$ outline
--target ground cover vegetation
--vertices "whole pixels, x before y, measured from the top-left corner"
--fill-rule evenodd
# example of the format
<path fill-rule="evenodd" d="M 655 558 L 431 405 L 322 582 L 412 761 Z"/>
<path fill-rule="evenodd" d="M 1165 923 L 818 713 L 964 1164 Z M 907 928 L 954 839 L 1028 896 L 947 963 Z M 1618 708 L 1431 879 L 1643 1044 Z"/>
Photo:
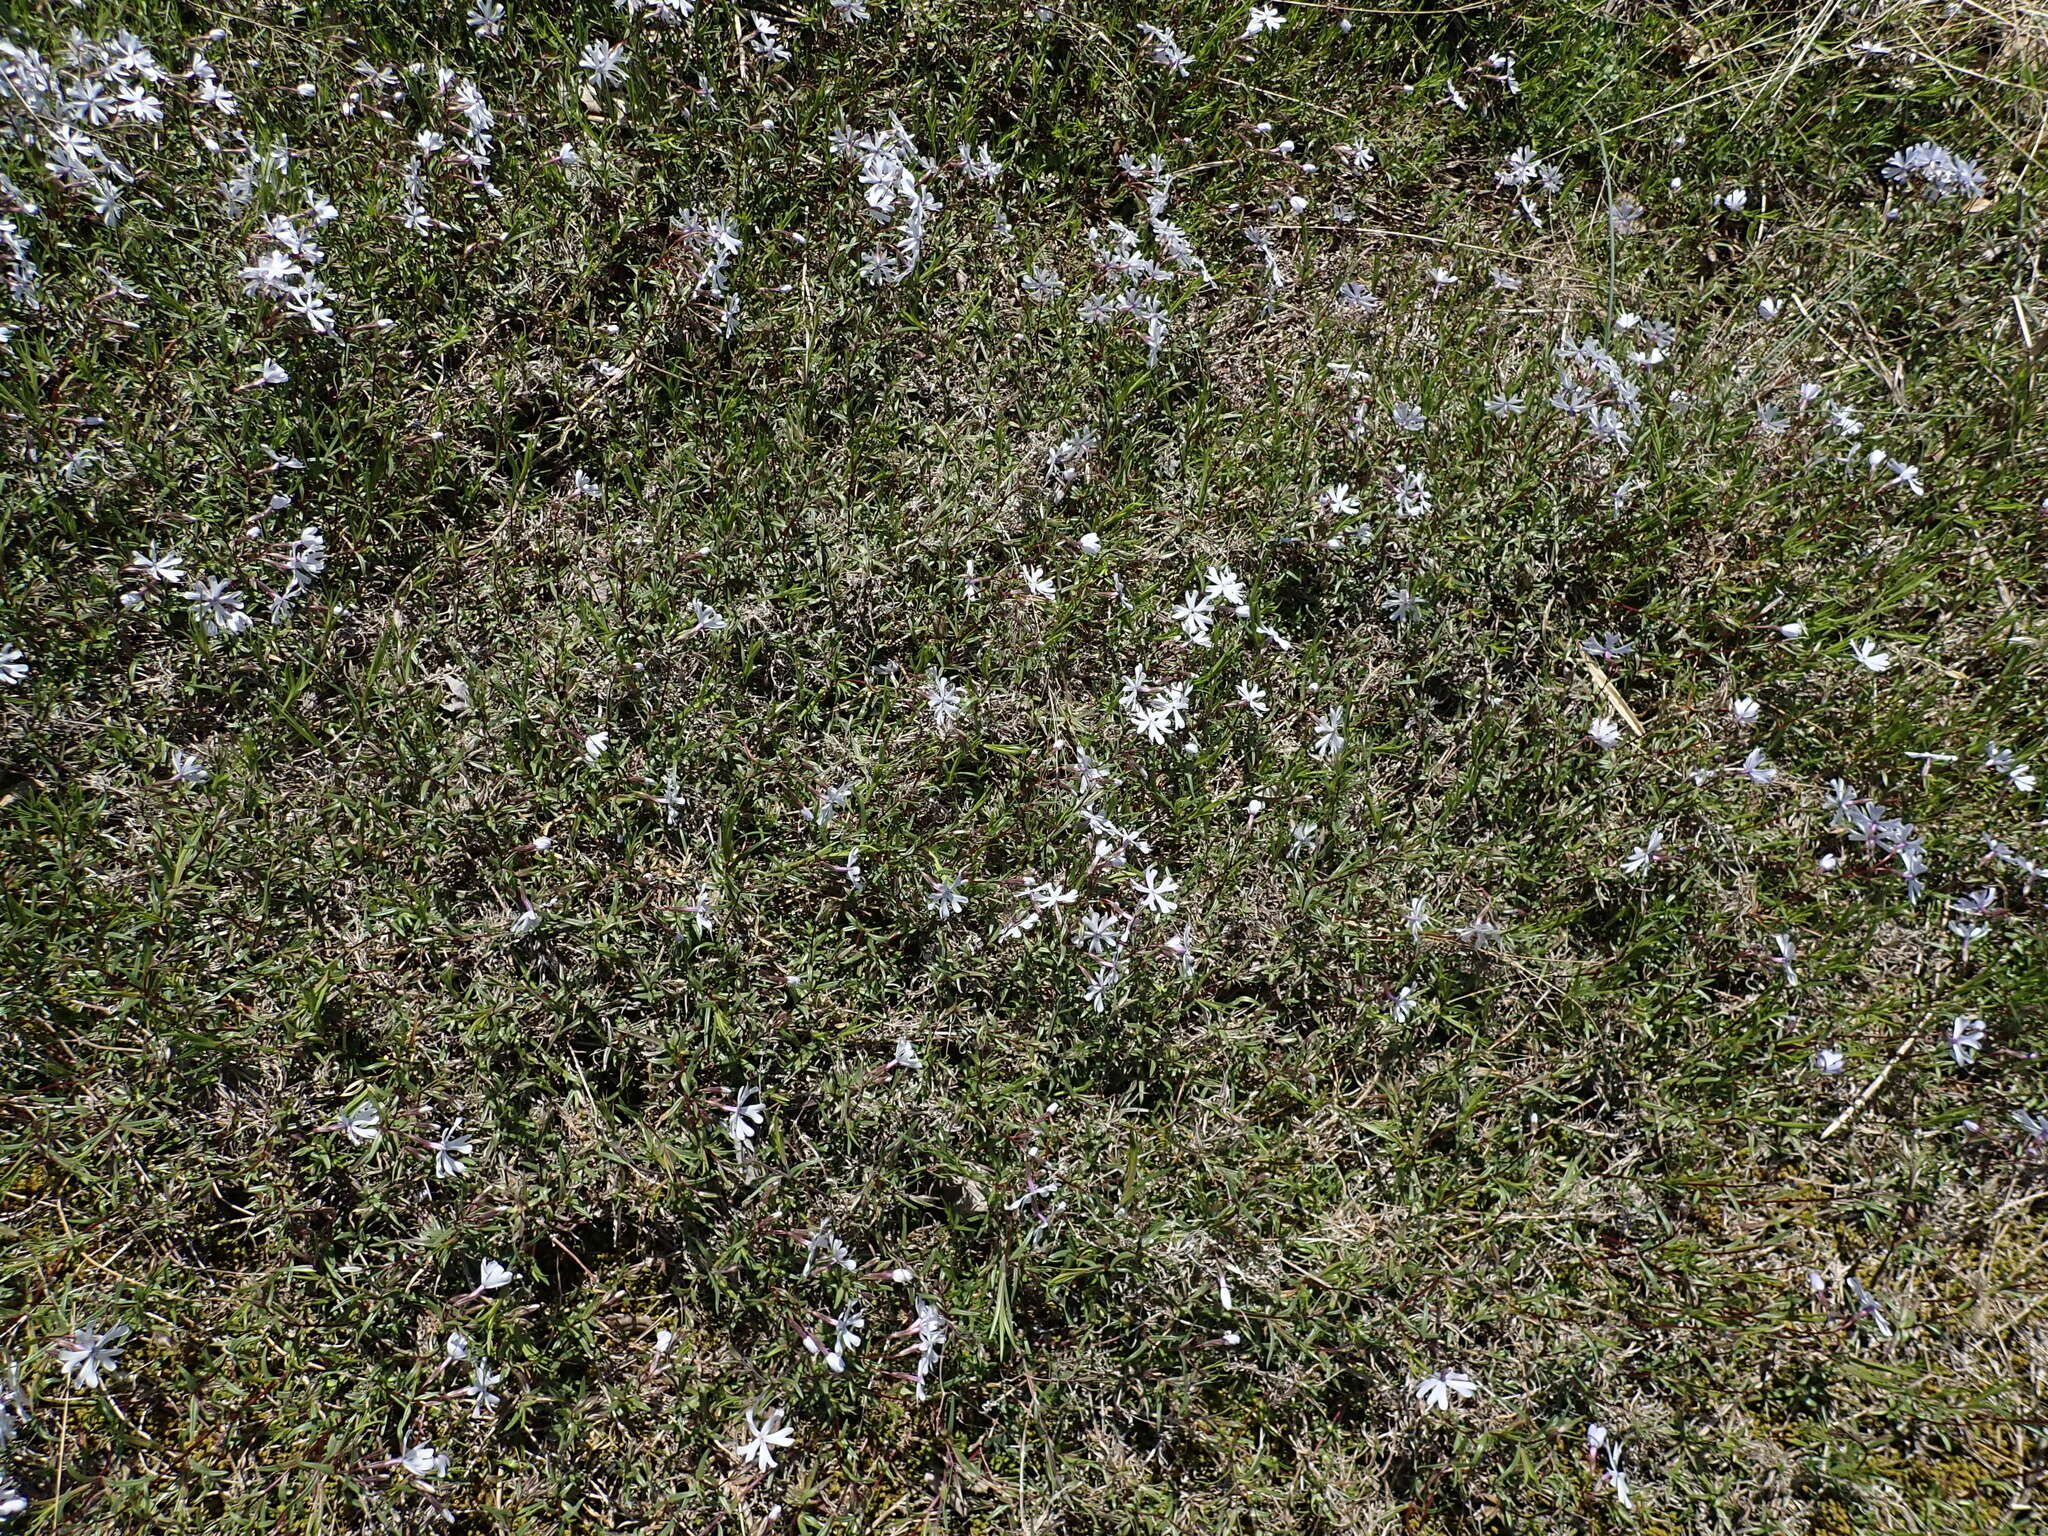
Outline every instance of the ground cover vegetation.
<path fill-rule="evenodd" d="M 194 5 L 32 1 L 0 33 L 0 395 L 0 1519 L 23 1531 L 2017 1532 L 2041 1517 L 2048 1073 L 2040 1060 L 2048 445 L 2038 417 L 2048 16 L 2019 0 L 1807 5 L 1023 6 L 854 0 L 757 10 L 704 0 Z"/>

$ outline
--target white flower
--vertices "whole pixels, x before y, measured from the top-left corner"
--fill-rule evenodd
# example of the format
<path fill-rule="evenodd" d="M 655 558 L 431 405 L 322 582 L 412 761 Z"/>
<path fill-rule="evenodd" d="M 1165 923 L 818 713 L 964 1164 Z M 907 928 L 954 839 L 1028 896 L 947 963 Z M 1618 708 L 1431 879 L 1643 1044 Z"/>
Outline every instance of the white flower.
<path fill-rule="evenodd" d="M 209 581 L 200 577 L 185 595 L 191 606 L 192 616 L 201 623 L 209 637 L 241 635 L 253 626 L 254 619 L 243 610 L 243 593 L 231 588 L 229 579 Z"/>
<path fill-rule="evenodd" d="M 1164 915 L 1171 914 L 1179 905 L 1170 898 L 1179 888 L 1178 882 L 1169 874 L 1159 871 L 1156 867 L 1148 866 L 1138 884 L 1141 905 L 1145 910 Z"/>
<path fill-rule="evenodd" d="M 1146 40 L 1148 58 L 1177 75 L 1185 76 L 1193 57 L 1180 47 L 1171 29 L 1141 24 L 1138 30 Z"/>
<path fill-rule="evenodd" d="M 854 792 L 852 784 L 841 784 L 822 791 L 815 807 L 804 808 L 800 814 L 808 821 L 820 828 L 830 825 L 840 811 L 850 804 Z"/>
<path fill-rule="evenodd" d="M 2037 786 L 2038 781 L 2029 764 L 2018 761 L 2013 751 L 1993 743 L 1987 743 L 1985 769 L 2005 775 L 2014 789 L 2022 793 L 2031 793 Z"/>
<path fill-rule="evenodd" d="M 1730 705 L 1730 719 L 1736 725 L 1742 727 L 1752 726 L 1760 719 L 1761 707 L 1756 698 L 1744 696 L 1735 700 Z"/>
<path fill-rule="evenodd" d="M 1609 631 L 1596 636 L 1580 639 L 1580 648 L 1584 653 L 1598 661 L 1613 662 L 1620 660 L 1635 652 L 1635 646 L 1615 632 Z"/>
<path fill-rule="evenodd" d="M 581 746 L 586 761 L 595 764 L 608 749 L 611 741 L 610 732 L 599 730 L 586 735 Z"/>
<path fill-rule="evenodd" d="M 1321 489 L 1318 498 L 1324 512 L 1330 517 L 1341 520 L 1356 516 L 1361 509 L 1351 486 L 1344 483 L 1335 483 Z"/>
<path fill-rule="evenodd" d="M 1041 567 L 1029 566 L 1020 568 L 1020 577 L 1029 596 L 1046 601 L 1053 601 L 1056 596 L 1055 585 Z"/>
<path fill-rule="evenodd" d="M 23 652 L 11 643 L 0 642 L 0 683 L 16 687 L 27 679 L 29 671 Z"/>
<path fill-rule="evenodd" d="M 1880 673 L 1889 669 L 1892 659 L 1890 654 L 1880 649 L 1875 641 L 1852 640 L 1849 645 L 1854 660 L 1865 669 L 1873 673 Z"/>
<path fill-rule="evenodd" d="M 805 1329 L 804 1342 L 807 1350 L 820 1355 L 824 1363 L 835 1373 L 844 1373 L 846 1357 L 862 1340 L 866 1322 L 864 1306 L 859 1300 L 847 1302 L 839 1315 L 829 1319 L 834 1331 L 834 1342 L 830 1348 L 825 1347 Z"/>
<path fill-rule="evenodd" d="M 1212 600 L 1194 591 L 1188 591 L 1179 604 L 1171 610 L 1169 617 L 1178 624 L 1190 642 L 1201 647 L 1212 646 L 1211 630 L 1214 622 Z"/>
<path fill-rule="evenodd" d="M 1973 1062 L 1986 1037 L 1987 1026 L 1981 1018 L 1966 1015 L 1953 1018 L 1949 1035 L 1949 1043 L 1954 1061 L 1959 1066 L 1966 1066 Z"/>
<path fill-rule="evenodd" d="M 935 915 L 942 921 L 947 920 L 959 913 L 967 903 L 959 881 L 953 877 L 945 877 L 931 882 L 927 900 Z"/>
<path fill-rule="evenodd" d="M 935 724 L 942 731 L 947 730 L 963 716 L 966 706 L 966 694 L 934 667 L 928 677 L 926 689 L 927 706 Z"/>
<path fill-rule="evenodd" d="M 1447 1411 L 1452 1405 L 1453 1394 L 1460 1399 L 1469 1399 L 1479 1391 L 1477 1382 L 1461 1369 L 1452 1369 L 1430 1375 L 1415 1384 L 1414 1391 L 1419 1402 L 1433 1411 Z"/>
<path fill-rule="evenodd" d="M 173 783 L 188 788 L 203 785 L 210 776 L 210 771 L 197 755 L 181 749 L 173 748 L 170 753 L 169 766 Z"/>
<path fill-rule="evenodd" d="M 255 376 L 252 381 L 252 386 L 273 386 L 288 382 L 289 376 L 286 370 L 272 358 L 265 358 L 253 371 Z"/>
<path fill-rule="evenodd" d="M 439 1138 L 428 1142 L 426 1147 L 435 1154 L 435 1176 L 442 1178 L 458 1177 L 466 1172 L 466 1165 L 462 1159 L 470 1155 L 473 1149 L 473 1139 L 463 1131 L 460 1118 L 442 1129 Z"/>
<path fill-rule="evenodd" d="M 1268 706 L 1264 689 L 1248 681 L 1240 681 L 1236 688 L 1239 702 L 1255 714 L 1262 716 L 1267 712 Z"/>
<path fill-rule="evenodd" d="M 1207 600 L 1229 608 L 1239 618 L 1248 617 L 1248 592 L 1242 580 L 1231 567 L 1211 565 L 1204 569 L 1204 595 Z"/>
<path fill-rule="evenodd" d="M 1856 1315 L 1868 1320 L 1879 1337 L 1885 1339 L 1893 1338 L 1894 1333 L 1877 1300 L 1854 1274 L 1847 1277 L 1847 1285 L 1857 1301 Z"/>
<path fill-rule="evenodd" d="M 1253 38 L 1265 32 L 1276 31 L 1283 25 L 1285 18 L 1275 6 L 1260 4 L 1252 7 L 1242 38 L 1247 39 Z"/>
<path fill-rule="evenodd" d="M 118 1323 L 104 1330 L 90 1324 L 77 1327 L 69 1338 L 56 1347 L 63 1374 L 85 1390 L 99 1389 L 103 1384 L 103 1373 L 111 1372 L 118 1364 L 118 1358 L 131 1331 L 128 1325 Z"/>
<path fill-rule="evenodd" d="M 1091 911 L 1082 916 L 1075 943 L 1089 954 L 1098 956 L 1120 950 L 1127 940 L 1126 924 L 1128 919 L 1116 913 Z"/>
<path fill-rule="evenodd" d="M 1798 952 L 1790 933 L 1773 934 L 1774 953 L 1769 960 L 1781 969 L 1785 977 L 1788 987 L 1796 988 L 1799 984 L 1794 964 Z"/>
<path fill-rule="evenodd" d="M 1065 886 L 1062 880 L 1056 878 L 1027 888 L 1025 893 L 1035 911 L 1042 912 L 1054 910 L 1061 906 L 1072 906 L 1078 901 L 1079 892 Z"/>
<path fill-rule="evenodd" d="M 730 1448 L 743 1464 L 752 1464 L 765 1474 L 777 1465 L 773 1452 L 777 1449 L 791 1449 L 794 1444 L 793 1430 L 784 1426 L 784 1410 L 777 1408 L 769 1413 L 764 1421 L 758 1421 L 752 1409 L 746 1411 L 747 1440 Z"/>
<path fill-rule="evenodd" d="M 486 1258 L 480 1262 L 479 1281 L 475 1294 L 481 1295 L 511 1285 L 517 1276 L 508 1267 L 493 1259 Z"/>
<path fill-rule="evenodd" d="M 578 67 L 589 76 L 593 86 L 602 87 L 623 76 L 626 51 L 624 47 L 599 39 L 587 45 L 579 56 Z"/>
<path fill-rule="evenodd" d="M 765 1118 L 765 1107 L 760 1101 L 759 1090 L 752 1086 L 742 1086 L 736 1091 L 734 1102 L 726 1107 L 728 1111 L 727 1128 L 737 1147 L 744 1151 Z"/>
<path fill-rule="evenodd" d="M 1622 863 L 1621 868 L 1626 874 L 1645 874 L 1660 857 L 1665 835 L 1661 830 L 1653 830 L 1643 844 L 1636 847 Z"/>
<path fill-rule="evenodd" d="M 460 1390 L 473 1401 L 472 1416 L 478 1418 L 495 1411 L 502 1401 L 501 1396 L 493 1390 L 504 1379 L 503 1372 L 493 1372 L 486 1361 L 480 1360 L 475 1363 L 471 1383 Z"/>
<path fill-rule="evenodd" d="M 374 1143 L 380 1135 L 381 1113 L 378 1105 L 373 1101 L 366 1101 L 345 1112 L 332 1128 L 345 1136 L 351 1144 L 360 1146 Z"/>
<path fill-rule="evenodd" d="M 918 1070 L 923 1064 L 917 1053 L 913 1043 L 907 1039 L 898 1039 L 894 1044 L 893 1057 L 888 1065 L 892 1069 Z"/>
<path fill-rule="evenodd" d="M 1630 1485 L 1621 1467 L 1621 1451 L 1619 1445 L 1612 1442 L 1604 1426 L 1593 1422 L 1588 1429 L 1588 1455 L 1605 1462 L 1599 1476 L 1611 1487 L 1617 1500 L 1625 1510 L 1632 1510 L 1633 1506 Z"/>
<path fill-rule="evenodd" d="M 1926 493 L 1919 468 L 1883 454 L 1873 452 L 1872 463 L 1882 460 L 1882 466 L 1892 477 L 1887 486 L 1903 486 L 1917 497 L 1923 497 Z"/>
<path fill-rule="evenodd" d="M 1122 972 L 1113 958 L 1099 966 L 1089 974 L 1083 990 L 1083 999 L 1096 1014 L 1106 1011 L 1107 1003 L 1121 979 Z"/>
<path fill-rule="evenodd" d="M 326 567 L 328 556 L 326 542 L 318 526 L 306 526 L 288 548 L 283 558 L 284 567 L 300 586 L 323 573 Z"/>
<path fill-rule="evenodd" d="M 915 1317 L 910 1330 L 916 1335 L 912 1346 L 918 1353 L 916 1372 L 916 1394 L 919 1401 L 926 1399 L 928 1379 L 937 1367 L 939 1349 L 949 1335 L 948 1321 L 935 1303 L 920 1299 L 915 1302 Z"/>
<path fill-rule="evenodd" d="M 1591 721 L 1587 734 L 1592 741 L 1604 750 L 1609 750 L 1620 744 L 1622 732 L 1619 722 L 1612 717 L 1602 716 Z"/>
<path fill-rule="evenodd" d="M 1845 1069 L 1845 1054 L 1836 1047 L 1824 1047 L 1817 1051 L 1814 1060 L 1815 1069 L 1826 1075 L 1838 1075 Z"/>
<path fill-rule="evenodd" d="M 1311 750 L 1315 756 L 1326 761 L 1333 759 L 1343 751 L 1347 739 L 1340 733 L 1344 715 L 1341 707 L 1333 707 L 1315 723 L 1316 739 Z"/>
<path fill-rule="evenodd" d="M 397 1462 L 404 1470 L 419 1478 L 444 1476 L 449 1464 L 447 1455 L 437 1452 L 431 1444 L 420 1444 L 409 1448 Z"/>
<path fill-rule="evenodd" d="M 171 584 L 181 583 L 187 579 L 182 557 L 175 549 L 161 553 L 152 545 L 145 551 L 133 551 L 129 568 L 135 574 L 156 582 Z"/>
<path fill-rule="evenodd" d="M 1419 617 L 1422 611 L 1422 604 L 1410 590 L 1403 588 L 1390 591 L 1381 604 L 1390 619 L 1397 624 L 1406 624 Z"/>
<path fill-rule="evenodd" d="M 1777 776 L 1777 770 L 1766 764 L 1762 748 L 1753 748 L 1745 757 L 1743 762 L 1727 771 L 1743 776 L 1753 783 L 1763 785 L 1771 784 Z"/>

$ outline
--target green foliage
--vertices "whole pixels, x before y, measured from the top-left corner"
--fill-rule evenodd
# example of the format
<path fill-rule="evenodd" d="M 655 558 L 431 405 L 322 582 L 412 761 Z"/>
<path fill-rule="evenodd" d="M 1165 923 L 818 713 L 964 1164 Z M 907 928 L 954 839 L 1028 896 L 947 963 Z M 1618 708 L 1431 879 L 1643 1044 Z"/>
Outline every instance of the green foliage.
<path fill-rule="evenodd" d="M 2017 6 L 1288 9 L 1281 30 L 1244 42 L 1244 14 L 879 3 L 869 23 L 778 12 L 789 61 L 753 49 L 754 17 L 716 5 L 671 29 L 594 2 L 512 9 L 502 38 L 475 37 L 455 7 L 93 4 L 23 16 L 15 40 L 59 60 L 70 30 L 133 29 L 174 72 L 202 46 L 240 101 L 231 118 L 164 80 L 165 124 L 103 131 L 136 174 L 116 225 L 52 184 L 26 116 L 0 142 L 44 307 L 0 306 L 0 633 L 31 669 L 1 696 L 0 1365 L 19 1364 L 25 1422 L 4 1457 L 40 1531 L 644 1530 L 852 1530 L 2019 1531 L 2038 1502 L 2039 1160 L 2010 1115 L 2048 1112 L 2038 893 L 1985 839 L 2044 858 L 2040 796 L 1981 766 L 1992 743 L 2039 759 L 2044 741 L 2038 34 Z M 1160 284 L 1165 338 L 1079 317 L 1100 276 L 1088 233 L 1148 211 L 1121 154 L 1174 173 L 1165 208 L 1209 270 Z M 942 204 L 905 282 L 862 280 L 877 233 L 830 135 L 899 117 Z M 1552 407 L 1560 342 L 1590 335 L 1622 359 L 1662 320 L 1676 331 L 1619 446 Z M 317 233 L 338 329 L 318 336 L 237 277 L 312 186 L 340 209 Z M 491 165 L 424 173 L 425 235 L 401 225 L 417 132 L 458 133 L 445 65 L 495 113 Z M 1836 777 L 1915 824 L 1932 860 L 1921 902 L 1822 806 Z M 248 594 L 251 632 L 210 639 L 176 587 L 124 571 L 152 544 Z M 1880 178 L 1887 157 L 1924 139 L 1981 163 L 1990 195 L 1933 202 Z M 1132 667 L 1193 690 L 1190 730 L 1147 745 L 1117 702 Z M 1215 565 L 1242 576 L 1251 614 L 1188 646 L 1168 612 Z M 1091 907 L 1134 917 L 1122 981 L 1095 1011 L 1076 925 Z M 66 1380 L 52 1347 L 85 1324 L 134 1329 L 104 1391 Z M 275 553 L 317 523 L 327 567 L 274 624 Z M 1115 774 L 1092 803 L 1136 838 L 1120 867 L 1078 818 L 1077 750 Z M 730 328 L 683 210 L 735 219 Z M 1563 178 L 1526 219 L 1495 173 L 1527 144 Z M 803 1341 L 858 1296 L 868 1336 L 835 1375 Z M 765 1478 L 727 1453 L 772 1408 L 797 1436 Z M 928 1395 L 909 1383 L 918 1299 L 950 1320 Z M 497 1412 L 473 1415 L 448 1333 L 503 1375 Z M 1633 1515 L 1587 1464 L 1588 1420 L 1625 1448 Z M 1414 1382 L 1455 1366 L 1481 1384 L 1470 1404 L 1423 1413 Z M 620 84 L 586 92 L 576 56 L 599 38 L 629 46 Z M 1613 687 L 1647 729 L 1604 752 L 1585 738 Z M 1010 941 L 1028 886 L 1059 879 L 1082 896 Z M 1947 902 L 1990 884 L 1991 933 L 1963 946 Z M 249 150 L 290 145 L 244 206 L 222 196 Z M 965 719 L 935 728 L 923 688 L 935 670 L 966 691 Z M 1987 1021 L 1982 1056 L 1959 1068 L 1944 1043 L 1956 1015 Z M 459 1118 L 475 1149 L 451 1178 L 425 1146 Z M 1172 917 L 1137 912 L 1148 865 L 1181 883 Z M 1613 630 L 1636 648 L 1594 677 L 1577 642 Z M 726 1123 L 742 1084 L 767 1110 L 746 1151 Z M 1148 59 L 1141 24 L 1174 29 L 1186 77 Z M 1398 516 L 1399 465 L 1425 472 L 1433 510 Z M 945 164 L 985 141 L 1005 174 L 978 185 Z M 1920 469 L 1924 498 L 1867 464 L 1870 447 Z M 1893 1335 L 1851 1317 L 1850 1275 L 1877 1297 Z M 1621 865 L 1657 829 L 1672 856 L 1642 876 Z M 450 1457 L 445 1478 L 391 1465 L 423 1443 Z M 1084 431 L 1097 443 L 1061 485 L 1050 456 Z M 826 1223 L 858 1268 L 805 1260 Z M 941 922 L 926 893 L 949 876 L 970 904 Z M 334 1128 L 366 1103 L 382 1114 L 367 1146 Z M 1763 785 L 1726 771 L 1756 746 L 1778 775 Z M 853 795 L 829 826 L 801 815 L 839 784 Z M 469 1298 L 486 1258 L 518 1278 Z M 1347 745 L 1313 750 L 1333 706 Z"/>

